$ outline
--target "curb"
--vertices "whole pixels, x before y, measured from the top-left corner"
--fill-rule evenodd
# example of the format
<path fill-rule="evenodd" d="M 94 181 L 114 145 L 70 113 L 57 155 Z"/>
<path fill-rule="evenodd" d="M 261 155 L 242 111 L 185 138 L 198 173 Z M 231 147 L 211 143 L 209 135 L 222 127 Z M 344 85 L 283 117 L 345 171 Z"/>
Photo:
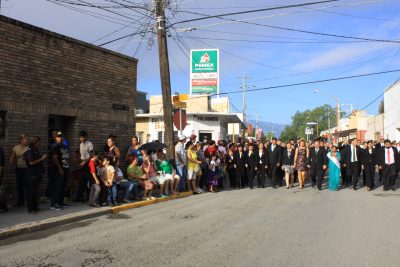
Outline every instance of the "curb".
<path fill-rule="evenodd" d="M 112 213 L 116 213 L 127 210 L 141 207 L 155 204 L 176 199 L 188 197 L 194 194 L 191 192 L 184 192 L 182 193 L 177 194 L 179 195 L 168 196 L 170 197 L 156 199 L 152 200 L 142 201 L 123 205 L 111 208 Z"/>
<path fill-rule="evenodd" d="M 159 199 L 144 201 L 137 202 L 123 205 L 115 207 L 102 209 L 103 208 L 88 210 L 90 211 L 83 211 L 43 220 L 36 222 L 27 223 L 21 224 L 6 228 L 0 229 L 0 241 L 11 237 L 34 232 L 75 222 L 85 220 L 110 214 L 114 214 L 123 211 L 131 209 L 138 208 L 159 203 L 176 199 L 188 197 L 194 194 L 190 192 L 184 192 L 177 195 Z"/>

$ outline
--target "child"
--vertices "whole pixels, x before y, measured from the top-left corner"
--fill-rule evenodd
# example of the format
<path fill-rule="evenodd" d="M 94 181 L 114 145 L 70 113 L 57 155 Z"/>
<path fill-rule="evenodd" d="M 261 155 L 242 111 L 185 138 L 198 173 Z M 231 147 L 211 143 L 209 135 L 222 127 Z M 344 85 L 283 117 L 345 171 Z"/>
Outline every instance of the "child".
<path fill-rule="evenodd" d="M 112 160 L 112 158 L 107 156 L 103 158 L 103 167 L 101 170 L 102 175 L 102 180 L 107 192 L 107 204 L 112 206 L 116 206 L 117 204 L 116 198 L 117 196 L 117 187 L 115 181 L 115 177 L 116 175 L 114 167 L 110 164 Z"/>
<path fill-rule="evenodd" d="M 154 163 L 150 157 L 151 156 L 146 155 L 143 159 L 143 163 L 141 167 L 144 173 L 148 175 L 146 176 L 155 184 L 159 184 L 160 188 L 160 197 L 162 198 L 167 196 L 164 193 L 164 183 L 166 178 L 163 176 L 158 176 L 155 168 Z"/>
<path fill-rule="evenodd" d="M 90 183 L 89 206 L 98 207 L 100 207 L 98 200 L 101 190 L 100 184 L 100 180 L 97 174 L 97 169 L 98 153 L 92 150 L 88 153 L 90 153 L 89 170 L 91 175 Z"/>
<path fill-rule="evenodd" d="M 177 191 L 179 184 L 180 179 L 179 175 L 176 174 L 176 171 L 171 163 L 167 160 L 163 151 L 159 151 L 157 154 L 157 159 L 156 163 L 157 171 L 162 172 L 162 176 L 164 176 L 166 180 L 164 181 L 169 184 L 169 188 L 170 194 L 175 195 L 177 195 Z M 167 189 L 167 186 L 163 187 Z"/>
<path fill-rule="evenodd" d="M 220 164 L 220 160 L 214 152 L 212 155 L 211 153 L 211 160 L 210 160 L 207 172 L 207 179 L 209 186 L 209 192 L 217 193 L 216 188 L 216 187 L 218 184 L 218 168 Z"/>

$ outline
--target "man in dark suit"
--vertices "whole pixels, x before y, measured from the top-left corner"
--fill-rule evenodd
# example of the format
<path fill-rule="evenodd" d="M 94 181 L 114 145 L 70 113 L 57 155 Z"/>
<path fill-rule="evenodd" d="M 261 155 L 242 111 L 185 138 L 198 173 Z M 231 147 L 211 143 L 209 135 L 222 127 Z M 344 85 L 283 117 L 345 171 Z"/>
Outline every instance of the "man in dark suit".
<path fill-rule="evenodd" d="M 238 148 L 237 152 L 234 155 L 234 167 L 236 171 L 236 189 L 240 189 L 239 188 L 244 186 L 243 182 L 244 182 L 245 175 L 246 171 L 246 156 L 241 145 L 239 145 Z"/>
<path fill-rule="evenodd" d="M 366 182 L 367 190 L 370 191 L 375 187 L 374 182 L 375 178 L 376 160 L 376 151 L 373 147 L 373 143 L 372 141 L 368 141 L 366 146 L 362 151 L 362 168 L 366 178 Z"/>
<path fill-rule="evenodd" d="M 247 169 L 247 176 L 249 183 L 250 189 L 253 189 L 253 181 L 255 177 L 255 173 L 257 169 L 257 165 L 256 154 L 254 150 L 254 146 L 252 145 L 250 145 L 246 156 L 246 165 L 245 165 Z"/>
<path fill-rule="evenodd" d="M 353 190 L 357 190 L 357 187 L 359 178 L 361 171 L 361 167 L 362 153 L 361 148 L 357 145 L 359 141 L 355 138 L 351 140 L 351 145 L 344 149 L 343 158 L 342 157 L 343 165 L 346 169 L 346 186 L 349 186 L 352 180 L 352 184 Z"/>
<path fill-rule="evenodd" d="M 310 156 L 308 160 L 308 167 L 310 171 L 310 175 L 312 180 L 312 187 L 314 188 L 316 184 L 318 189 L 318 190 L 322 190 L 322 183 L 325 171 L 327 168 L 328 161 L 327 156 L 327 152 L 324 147 L 320 147 L 320 140 L 315 140 L 314 145 L 315 146 L 310 149 Z"/>
<path fill-rule="evenodd" d="M 380 154 L 382 149 L 383 150 L 385 146 L 384 141 L 385 140 L 384 137 L 380 137 L 380 140 L 379 141 L 375 146 L 376 153 Z M 379 169 L 379 182 L 382 182 L 383 174 L 383 170 L 381 169 Z"/>
<path fill-rule="evenodd" d="M 258 149 L 256 153 L 256 158 L 257 168 L 256 173 L 257 171 L 257 176 L 258 188 L 265 188 L 265 179 L 266 171 L 268 167 L 268 156 L 264 148 L 264 146 L 261 142 L 258 147 Z"/>
<path fill-rule="evenodd" d="M 344 167 L 343 160 L 342 158 L 341 168 L 342 186 L 348 186 L 347 182 L 349 179 L 348 177 L 347 179 L 346 167 Z M 349 145 L 348 141 L 346 137 L 343 137 L 342 139 L 342 143 L 340 144 L 338 148 L 342 156 L 343 156 L 345 150 Z"/>
<path fill-rule="evenodd" d="M 267 153 L 269 161 L 269 176 L 271 180 L 271 184 L 274 189 L 277 189 L 279 184 L 278 177 L 278 168 L 280 168 L 282 159 L 282 151 L 281 147 L 277 145 L 277 140 L 274 136 L 272 139 L 272 143 L 268 146 L 267 151 Z"/>
<path fill-rule="evenodd" d="M 386 191 L 391 189 L 395 192 L 395 181 L 397 177 L 398 172 L 400 163 L 400 159 L 399 154 L 396 148 L 392 147 L 390 140 L 384 140 L 384 148 L 381 148 L 378 154 L 378 160 L 379 168 L 383 173 L 383 190 Z"/>

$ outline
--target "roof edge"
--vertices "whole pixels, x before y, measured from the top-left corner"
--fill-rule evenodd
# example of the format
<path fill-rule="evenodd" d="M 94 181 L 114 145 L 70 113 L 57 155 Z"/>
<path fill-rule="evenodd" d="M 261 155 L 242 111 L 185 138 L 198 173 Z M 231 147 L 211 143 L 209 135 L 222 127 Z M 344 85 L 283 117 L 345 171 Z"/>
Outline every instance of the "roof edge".
<path fill-rule="evenodd" d="M 0 15 L 0 22 L 4 22 L 7 23 L 23 28 L 42 33 L 43 34 L 49 35 L 63 40 L 71 42 L 93 49 L 120 57 L 131 61 L 138 62 L 138 59 L 132 57 L 104 48 L 85 42 L 68 36 L 48 30 L 45 29 L 31 24 L 2 15 Z"/>

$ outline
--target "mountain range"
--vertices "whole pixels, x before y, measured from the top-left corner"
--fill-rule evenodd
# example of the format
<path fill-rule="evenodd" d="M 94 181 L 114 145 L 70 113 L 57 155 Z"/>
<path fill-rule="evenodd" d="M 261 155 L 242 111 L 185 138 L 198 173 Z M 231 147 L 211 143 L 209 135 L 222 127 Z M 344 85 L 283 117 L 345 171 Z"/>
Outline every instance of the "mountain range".
<path fill-rule="evenodd" d="M 274 137 L 279 137 L 287 125 L 283 124 L 269 122 L 259 121 L 257 122 L 258 128 L 261 128 L 264 134 L 272 132 L 271 131 L 273 126 Z M 254 120 L 248 120 L 248 124 L 252 124 L 254 129 L 256 128 L 256 121 Z"/>

